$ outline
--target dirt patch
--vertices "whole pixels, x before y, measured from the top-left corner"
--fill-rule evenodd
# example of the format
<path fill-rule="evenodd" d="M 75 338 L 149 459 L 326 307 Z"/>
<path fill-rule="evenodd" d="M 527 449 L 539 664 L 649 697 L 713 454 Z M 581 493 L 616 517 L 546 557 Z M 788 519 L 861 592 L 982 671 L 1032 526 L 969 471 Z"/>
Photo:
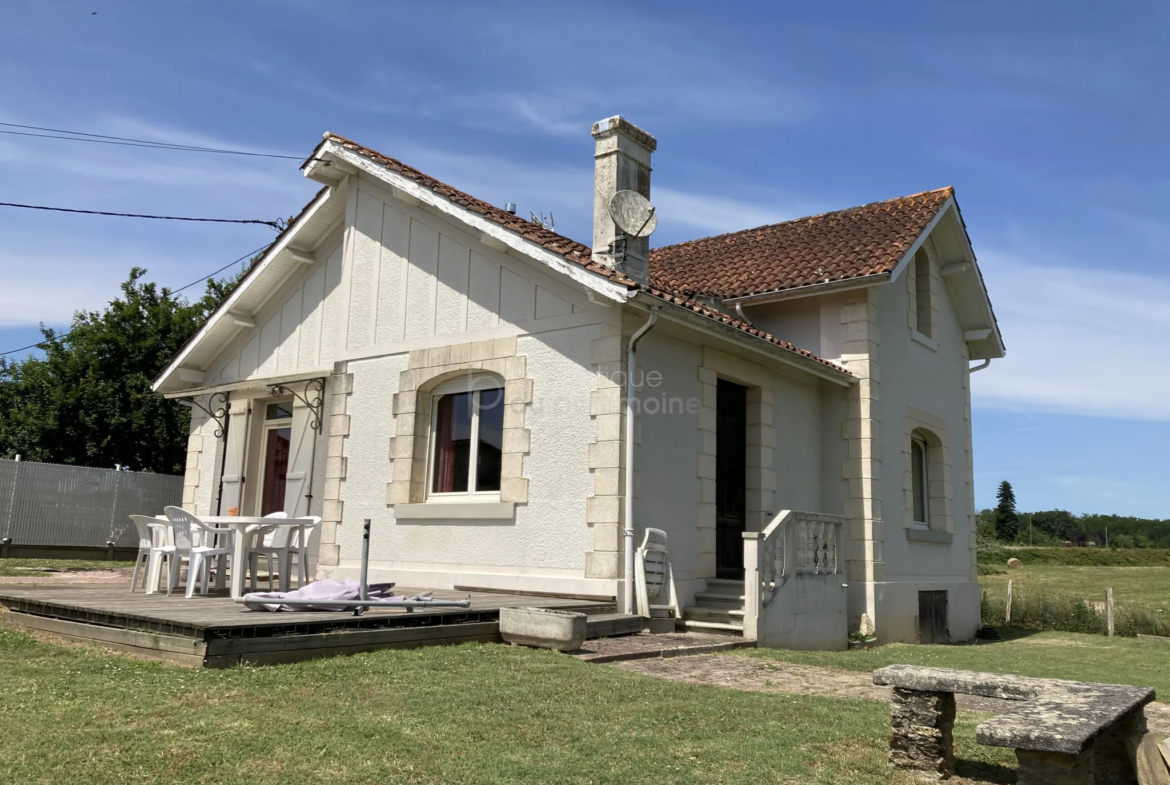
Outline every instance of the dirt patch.
<path fill-rule="evenodd" d="M 122 584 L 128 585 L 133 573 L 133 568 L 120 568 L 110 570 L 43 572 L 29 570 L 28 576 L 0 576 L 0 585 L 7 584 Z"/>

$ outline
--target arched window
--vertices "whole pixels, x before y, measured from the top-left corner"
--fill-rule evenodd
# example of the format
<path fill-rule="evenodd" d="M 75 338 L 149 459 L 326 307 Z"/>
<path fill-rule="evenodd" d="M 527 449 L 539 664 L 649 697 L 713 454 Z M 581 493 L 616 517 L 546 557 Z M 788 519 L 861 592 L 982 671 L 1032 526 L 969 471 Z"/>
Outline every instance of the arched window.
<path fill-rule="evenodd" d="M 432 391 L 431 441 L 428 495 L 436 500 L 447 498 L 455 499 L 475 495 L 498 496 L 501 485 L 501 464 L 504 412 L 504 381 L 490 374 L 460 377 L 441 384 Z"/>
<path fill-rule="evenodd" d="M 919 433 L 914 433 L 911 438 L 911 461 L 913 514 L 912 521 L 915 527 L 925 529 L 930 529 L 930 504 L 929 447 L 927 442 Z"/>

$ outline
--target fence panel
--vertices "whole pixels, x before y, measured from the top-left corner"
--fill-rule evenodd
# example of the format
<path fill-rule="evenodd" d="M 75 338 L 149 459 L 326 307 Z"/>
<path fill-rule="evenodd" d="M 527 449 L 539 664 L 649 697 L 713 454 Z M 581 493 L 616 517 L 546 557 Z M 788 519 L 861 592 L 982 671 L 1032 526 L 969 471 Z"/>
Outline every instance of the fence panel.
<path fill-rule="evenodd" d="M 117 547 L 137 547 L 137 534 L 127 517 L 131 514 L 160 514 L 164 506 L 181 504 L 183 480 L 182 475 L 164 475 L 22 461 L 0 460 L 0 527 L 13 546 L 103 547 L 112 540 Z"/>

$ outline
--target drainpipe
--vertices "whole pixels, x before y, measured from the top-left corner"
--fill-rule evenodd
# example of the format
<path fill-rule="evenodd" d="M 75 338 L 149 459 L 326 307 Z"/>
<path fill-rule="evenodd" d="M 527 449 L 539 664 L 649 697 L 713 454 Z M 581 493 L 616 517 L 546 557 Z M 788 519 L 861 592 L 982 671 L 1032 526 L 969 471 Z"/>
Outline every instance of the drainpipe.
<path fill-rule="evenodd" d="M 640 339 L 654 327 L 659 315 L 659 305 L 651 305 L 651 312 L 648 320 L 630 339 L 627 355 L 626 392 L 625 414 L 626 420 L 624 516 L 624 534 L 625 558 L 623 600 L 625 614 L 634 613 L 634 535 L 633 512 L 634 458 L 635 427 L 633 406 L 635 391 L 636 346 Z"/>
<path fill-rule="evenodd" d="M 973 373 L 984 369 L 988 367 L 992 359 L 988 358 L 979 365 L 969 368 L 969 373 Z"/>
<path fill-rule="evenodd" d="M 744 322 L 750 326 L 754 326 L 749 318 L 744 314 L 742 302 L 735 302 L 735 308 L 736 312 L 740 320 Z"/>

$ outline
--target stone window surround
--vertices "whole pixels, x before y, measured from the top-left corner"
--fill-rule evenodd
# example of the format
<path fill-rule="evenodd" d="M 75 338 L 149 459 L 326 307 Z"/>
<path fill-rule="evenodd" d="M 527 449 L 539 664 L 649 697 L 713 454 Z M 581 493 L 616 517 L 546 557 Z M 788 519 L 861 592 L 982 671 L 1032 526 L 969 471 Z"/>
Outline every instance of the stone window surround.
<path fill-rule="evenodd" d="M 498 375 L 504 382 L 504 425 L 502 443 L 500 503 L 528 503 L 528 481 L 523 475 L 523 460 L 530 448 L 530 431 L 525 427 L 526 411 L 532 400 L 533 380 L 527 376 L 527 357 L 517 354 L 517 338 L 512 336 L 410 351 L 407 370 L 400 372 L 398 391 L 393 397 L 395 435 L 390 441 L 391 479 L 386 488 L 386 504 L 427 505 L 426 478 L 431 441 L 432 390 L 448 380 L 470 371 Z M 441 504 L 451 507 L 455 519 L 454 509 L 460 502 L 444 500 Z M 480 499 L 469 499 L 469 503 L 480 503 Z"/>
<path fill-rule="evenodd" d="M 700 578 L 713 578 L 716 574 L 716 511 L 717 384 L 720 377 L 747 387 L 746 531 L 762 531 L 774 513 L 776 482 L 774 463 L 776 436 L 774 424 L 774 375 L 762 367 L 704 346 L 698 373 L 701 390 L 701 407 L 696 421 L 700 435 L 700 451 L 697 457 L 696 477 L 701 490 L 696 523 L 699 534 L 699 548 L 696 557 L 696 575 Z"/>
<path fill-rule="evenodd" d="M 953 492 L 951 481 L 951 460 L 945 419 L 908 404 L 904 422 L 902 440 L 904 487 L 904 527 L 909 531 L 919 530 L 913 519 L 913 477 L 912 442 L 914 435 L 921 438 L 927 443 L 929 523 L 929 532 L 954 533 Z"/>

